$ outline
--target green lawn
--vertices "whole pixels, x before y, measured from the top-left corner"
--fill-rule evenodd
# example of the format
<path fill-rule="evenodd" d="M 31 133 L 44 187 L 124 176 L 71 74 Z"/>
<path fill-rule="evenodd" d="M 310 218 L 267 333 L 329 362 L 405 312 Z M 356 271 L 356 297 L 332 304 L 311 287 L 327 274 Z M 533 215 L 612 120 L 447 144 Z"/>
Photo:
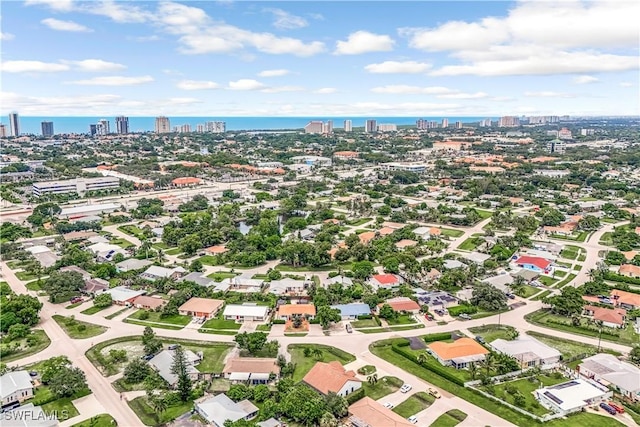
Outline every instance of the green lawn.
<path fill-rule="evenodd" d="M 507 382 L 496 385 L 491 385 L 484 387 L 480 387 L 485 391 L 511 404 L 515 405 L 513 389 L 517 390 L 520 394 L 524 396 L 526 404 L 521 408 L 539 417 L 551 412 L 538 403 L 534 397 L 533 392 L 540 387 L 540 382 L 545 386 L 549 386 L 568 381 L 567 378 L 558 373 L 558 375 L 537 375 L 535 381 L 531 381 L 527 378 Z"/>
<path fill-rule="evenodd" d="M 551 294 L 552 291 L 548 290 L 546 290 L 538 294 L 533 298 L 531 299 L 535 301 L 543 299 L 545 297 L 546 297 Z"/>
<path fill-rule="evenodd" d="M 73 319 L 69 317 L 58 315 L 53 315 L 52 317 L 65 332 L 70 337 L 74 339 L 84 339 L 96 336 L 106 332 L 107 328 L 103 326 L 93 324 Z"/>
<path fill-rule="evenodd" d="M 39 281 L 35 280 L 36 281 L 32 281 L 26 284 L 26 287 L 28 290 L 37 292 L 41 291 L 41 284 Z"/>
<path fill-rule="evenodd" d="M 556 282 L 556 280 L 550 277 L 546 276 L 540 276 L 538 279 L 540 282 L 547 286 L 553 286 Z"/>
<path fill-rule="evenodd" d="M 541 309 L 529 314 L 524 317 L 530 323 L 544 327 L 581 335 L 597 338 L 601 335 L 602 340 L 610 341 L 625 345 L 636 345 L 640 340 L 640 336 L 636 334 L 631 324 L 621 329 L 602 328 L 603 333 L 601 334 L 597 327 L 590 324 L 588 318 L 580 318 L 580 327 L 573 326 L 570 319 L 564 316 L 556 315 L 545 309 Z M 595 330 L 584 329 L 588 326 L 596 328 Z M 618 337 L 609 333 L 619 334 Z"/>
<path fill-rule="evenodd" d="M 501 339 L 510 340 L 514 339 L 516 331 L 513 327 L 505 325 L 490 324 L 477 327 L 469 328 L 469 331 L 475 335 L 480 336 L 484 339 L 486 343 L 490 343 L 497 339 Z"/>
<path fill-rule="evenodd" d="M 219 265 L 217 257 L 210 255 L 205 255 L 201 257 L 200 256 L 199 261 L 204 265 L 214 266 Z"/>
<path fill-rule="evenodd" d="M 107 414 L 100 414 L 82 422 L 75 424 L 70 427 L 113 427 L 117 425 L 116 421 L 111 415 Z"/>
<path fill-rule="evenodd" d="M 15 274 L 17 278 L 23 281 L 28 281 L 37 279 L 37 276 L 33 274 L 26 271 L 18 271 L 20 272 L 16 272 Z"/>
<path fill-rule="evenodd" d="M 429 394 L 425 392 L 418 392 L 408 397 L 405 401 L 404 401 L 394 408 L 392 411 L 403 417 L 407 418 L 429 407 L 435 400 L 435 398 Z"/>
<path fill-rule="evenodd" d="M 325 362 L 338 361 L 343 365 L 354 361 L 357 359 L 351 354 L 343 351 L 337 348 L 329 346 L 317 344 L 292 344 L 288 346 L 287 350 L 291 355 L 291 360 L 296 366 L 293 376 L 293 380 L 297 382 L 301 380 L 318 361 Z M 304 347 L 321 350 L 322 354 L 321 357 L 317 358 L 312 355 L 309 357 L 304 357 Z"/>
<path fill-rule="evenodd" d="M 205 322 L 202 326 L 202 328 L 211 329 L 230 329 L 237 330 L 241 328 L 241 324 L 236 322 L 232 320 L 225 320 L 221 314 L 215 318 L 209 320 Z"/>
<path fill-rule="evenodd" d="M 560 256 L 563 258 L 574 260 L 577 258 L 580 251 L 580 248 L 575 246 L 568 245 L 560 252 Z"/>
<path fill-rule="evenodd" d="M 272 325 L 270 324 L 261 324 L 256 327 L 256 331 L 269 332 L 271 331 Z"/>
<path fill-rule="evenodd" d="M 169 246 L 162 242 L 157 242 L 152 245 L 152 247 L 156 249 L 160 249 L 164 251 L 165 250 L 171 248 Z"/>
<path fill-rule="evenodd" d="M 183 252 L 182 251 L 180 248 L 172 248 L 170 249 L 164 250 L 164 254 L 169 255 L 176 256 L 174 255 L 178 255 Z"/>
<path fill-rule="evenodd" d="M 457 409 L 453 409 L 446 412 L 438 417 L 429 427 L 454 427 L 467 418 L 467 414 Z"/>
<path fill-rule="evenodd" d="M 211 274 L 210 274 L 206 276 L 212 279 L 216 282 L 220 282 L 225 279 L 227 278 L 231 278 L 235 277 L 238 273 L 226 272 L 221 271 L 219 272 L 215 272 Z"/>
<path fill-rule="evenodd" d="M 446 228 L 441 228 L 441 235 L 450 237 L 455 238 L 461 237 L 464 233 L 463 231 L 459 230 L 452 229 Z"/>
<path fill-rule="evenodd" d="M 79 415 L 77 408 L 73 405 L 72 401 L 91 394 L 91 390 L 87 388 L 69 397 L 61 398 L 56 399 L 49 387 L 45 386 L 40 386 L 36 388 L 34 397 L 28 402 L 32 402 L 35 406 L 41 406 L 45 413 L 56 412 L 62 414 L 64 410 L 69 418 L 71 418 Z"/>
<path fill-rule="evenodd" d="M 185 342 L 168 339 L 165 342 L 170 343 L 179 342 L 186 348 L 194 352 L 203 351 L 203 360 L 196 367 L 201 372 L 214 372 L 218 373 L 223 371 L 224 365 L 224 359 L 228 353 L 235 345 L 232 343 L 212 343 L 210 344 L 206 342 L 198 343 L 189 341 Z"/>
<path fill-rule="evenodd" d="M 399 316 L 394 319 L 387 319 L 387 323 L 390 325 L 404 325 L 413 324 L 417 323 L 417 321 L 414 316 L 415 315 L 407 314 L 400 314 Z"/>
<path fill-rule="evenodd" d="M 485 210 L 477 209 L 475 209 L 482 221 L 483 220 L 489 218 L 492 216 L 493 212 Z"/>
<path fill-rule="evenodd" d="M 558 419 L 551 421 L 545 422 L 543 426 L 550 427 L 620 427 L 625 425 L 611 417 L 590 413 L 576 413 L 571 415 L 566 419 Z"/>
<path fill-rule="evenodd" d="M 126 307 L 122 309 L 110 314 L 104 317 L 107 319 L 112 319 L 116 317 L 129 309 L 130 308 Z"/>
<path fill-rule="evenodd" d="M 81 312 L 82 314 L 91 315 L 92 315 L 106 309 L 107 308 L 108 308 L 111 306 L 103 307 L 92 306 L 92 307 L 86 309 Z"/>
<path fill-rule="evenodd" d="M 127 402 L 130 407 L 136 414 L 142 423 L 147 426 L 159 426 L 164 424 L 191 410 L 194 404 L 191 401 L 168 407 L 165 411 L 159 414 L 150 406 L 147 403 L 146 397 L 142 396 Z"/>
<path fill-rule="evenodd" d="M 472 251 L 476 249 L 479 245 L 483 243 L 484 239 L 477 237 L 470 237 L 461 243 L 458 247 L 458 249 L 468 251 Z"/>
<path fill-rule="evenodd" d="M 386 376 L 378 379 L 377 383 L 373 384 L 373 385 L 368 382 L 363 382 L 363 387 L 365 391 L 365 395 L 369 397 L 374 400 L 382 399 L 381 398 L 397 391 L 403 385 L 403 381 L 396 377 L 390 376 Z"/>
<path fill-rule="evenodd" d="M 363 319 L 365 320 L 360 320 L 352 321 L 350 322 L 353 328 L 362 328 L 373 327 L 377 327 L 378 325 L 375 320 L 376 319 Z"/>
<path fill-rule="evenodd" d="M 567 273 L 567 272 L 560 270 L 558 270 L 554 272 L 554 275 L 561 278 L 566 277 Z"/>
<path fill-rule="evenodd" d="M 328 271 L 335 270 L 335 266 L 331 264 L 326 265 L 317 267 L 306 266 L 302 266 L 296 267 L 290 265 L 284 264 L 279 264 L 274 268 L 277 270 L 287 272 L 296 272 L 319 271 Z"/>
<path fill-rule="evenodd" d="M 162 316 L 162 313 L 152 311 L 148 311 L 148 318 L 144 320 L 140 318 L 146 310 L 140 309 L 126 318 L 146 323 L 160 323 L 183 327 L 190 323 L 192 319 L 190 316 L 176 315 Z"/>
<path fill-rule="evenodd" d="M 210 334 L 221 335 L 235 335 L 239 332 L 236 330 L 231 330 L 211 329 L 203 329 L 202 328 L 198 329 L 199 334 L 200 333 Z"/>
<path fill-rule="evenodd" d="M 32 331 L 33 341 L 33 345 L 29 346 L 26 338 L 18 340 L 20 344 L 19 350 L 9 354 L 3 355 L 2 360 L 3 363 L 8 363 L 37 353 L 48 347 L 52 342 L 44 331 L 44 330 L 37 329 Z M 9 345 L 13 345 L 13 342 L 6 343 L 2 342 L 0 346 L 4 347 Z"/>
<path fill-rule="evenodd" d="M 522 288 L 523 292 L 520 296 L 524 298 L 529 298 L 538 293 L 541 291 L 541 288 L 535 287 L 528 285 L 523 285 Z"/>
<path fill-rule="evenodd" d="M 360 226 L 372 220 L 372 218 L 362 218 L 360 219 L 348 222 L 348 225 L 355 226 Z"/>
<path fill-rule="evenodd" d="M 65 308 L 68 309 L 72 309 L 79 306 L 85 302 L 83 301 L 81 301 L 79 302 L 67 305 Z"/>
<path fill-rule="evenodd" d="M 557 284 L 556 288 L 560 289 L 561 288 L 565 286 L 574 279 L 575 279 L 576 275 L 577 274 L 572 273 L 570 274 Z"/>
<path fill-rule="evenodd" d="M 140 228 L 134 225 L 123 225 L 116 228 L 118 229 L 118 230 L 124 233 L 141 239 L 144 238 L 144 234 Z"/>
<path fill-rule="evenodd" d="M 605 232 L 601 237 L 600 241 L 599 242 L 600 245 L 611 246 L 613 246 L 612 233 L 613 232 Z"/>
<path fill-rule="evenodd" d="M 133 247 L 135 247 L 135 245 L 129 241 L 123 238 L 115 238 L 110 241 L 111 244 L 114 244 L 119 246 L 123 248 L 123 249 L 127 249 Z"/>

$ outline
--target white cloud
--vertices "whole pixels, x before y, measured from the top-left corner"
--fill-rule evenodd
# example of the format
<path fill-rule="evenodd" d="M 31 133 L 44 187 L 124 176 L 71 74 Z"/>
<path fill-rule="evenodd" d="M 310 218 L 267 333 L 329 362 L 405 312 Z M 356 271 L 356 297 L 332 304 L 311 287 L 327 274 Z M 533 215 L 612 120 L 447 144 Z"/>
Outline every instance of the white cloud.
<path fill-rule="evenodd" d="M 110 0 L 103 0 L 84 3 L 78 8 L 81 10 L 88 13 L 107 17 L 118 23 L 141 23 L 153 20 L 154 14 L 130 3 L 126 2 L 118 2 Z"/>
<path fill-rule="evenodd" d="M 461 92 L 456 92 L 458 93 L 453 93 L 437 95 L 436 98 L 447 99 L 479 99 L 486 98 L 490 95 L 484 92 L 467 93 Z"/>
<path fill-rule="evenodd" d="M 15 36 L 14 35 L 10 33 L 6 33 L 0 32 L 0 40 L 4 41 L 8 41 L 14 39 Z"/>
<path fill-rule="evenodd" d="M 178 82 L 177 86 L 179 89 L 186 90 L 196 90 L 217 89 L 220 87 L 217 83 L 210 81 L 202 81 L 186 80 Z"/>
<path fill-rule="evenodd" d="M 365 31 L 356 31 L 358 32 L 351 33 L 346 41 L 337 41 L 336 48 L 334 54 L 339 55 L 351 55 L 371 52 L 392 51 L 395 42 L 389 35 L 380 35 Z"/>
<path fill-rule="evenodd" d="M 258 73 L 258 76 L 263 77 L 276 77 L 283 76 L 291 73 L 290 72 L 290 71 L 286 69 L 274 69 L 272 70 L 265 70 Z"/>
<path fill-rule="evenodd" d="M 272 25 L 276 28 L 285 30 L 288 29 L 296 29 L 303 28 L 308 26 L 308 22 L 303 18 L 299 16 L 294 15 L 288 12 L 281 9 L 273 8 L 269 8 L 264 10 L 274 15 L 274 20 Z"/>
<path fill-rule="evenodd" d="M 92 32 L 93 30 L 81 24 L 71 21 L 65 21 L 52 18 L 42 19 L 41 23 L 51 29 L 59 31 L 74 32 Z"/>
<path fill-rule="evenodd" d="M 375 93 L 392 94 L 422 94 L 439 95 L 453 93 L 455 92 L 445 87 L 422 87 L 406 85 L 386 85 L 388 86 L 375 87 L 370 90 Z"/>
<path fill-rule="evenodd" d="M 560 92 L 550 91 L 539 91 L 535 92 L 524 92 L 523 96 L 529 97 L 552 98 L 574 98 L 578 95 L 573 94 Z"/>
<path fill-rule="evenodd" d="M 193 104 L 202 103 L 202 101 L 196 98 L 188 97 L 172 97 L 174 98 L 169 98 L 167 103 L 170 104 L 175 104 L 186 105 Z"/>
<path fill-rule="evenodd" d="M 15 61 L 8 61 L 0 62 L 0 70 L 4 72 L 13 73 L 26 73 L 35 72 L 39 73 L 58 72 L 69 70 L 69 66 L 64 64 L 54 63 L 48 63 L 40 61 L 22 60 L 17 60 Z"/>
<path fill-rule="evenodd" d="M 629 82 L 621 82 L 619 85 L 622 87 L 632 87 L 633 85 L 633 83 Z"/>
<path fill-rule="evenodd" d="M 431 64 L 414 61 L 385 61 L 385 62 L 366 65 L 365 70 L 371 73 L 385 74 L 400 73 L 412 74 L 425 72 L 433 66 Z"/>
<path fill-rule="evenodd" d="M 94 72 L 110 72 L 121 71 L 127 68 L 125 65 L 117 63 L 111 62 L 106 61 L 98 59 L 85 59 L 87 60 L 74 61 L 70 61 L 62 60 L 63 63 L 75 66 L 75 69 L 79 71 Z"/>
<path fill-rule="evenodd" d="M 638 33 L 636 16 L 640 13 L 640 3 L 636 2 L 598 0 L 590 2 L 568 1 L 550 3 L 546 2 L 525 1 L 517 2 L 503 17 L 487 17 L 474 22 L 451 21 L 432 28 L 405 28 L 400 30 L 401 35 L 409 37 L 409 46 L 428 51 L 450 51 L 450 56 L 460 61 L 460 65 L 447 65 L 431 74 L 438 76 L 450 76 L 468 74 L 486 76 L 514 75 L 573 74 L 627 70 L 638 68 L 637 56 L 627 56 L 621 53 L 637 47 Z"/>
<path fill-rule="evenodd" d="M 297 92 L 302 91 L 305 89 L 303 87 L 297 86 L 281 86 L 277 87 L 269 87 L 261 90 L 261 92 L 266 93 L 273 93 L 292 92 Z"/>
<path fill-rule="evenodd" d="M 147 75 L 147 76 L 132 77 L 120 76 L 106 76 L 68 82 L 69 84 L 82 85 L 109 86 L 130 86 L 142 84 L 147 83 L 154 81 L 153 77 Z"/>
<path fill-rule="evenodd" d="M 161 39 L 158 35 L 151 35 L 147 36 L 141 36 L 130 38 L 127 39 L 133 40 L 139 42 L 148 42 L 157 41 Z"/>
<path fill-rule="evenodd" d="M 573 81 L 576 84 L 587 84 L 594 83 L 599 81 L 599 79 L 595 77 L 587 75 L 584 75 L 580 76 L 576 76 Z"/>
<path fill-rule="evenodd" d="M 73 0 L 26 0 L 24 4 L 28 6 L 33 5 L 45 5 L 54 10 L 64 12 L 73 10 Z"/>
<path fill-rule="evenodd" d="M 246 91 L 250 91 L 257 90 L 265 88 L 264 84 L 258 81 L 251 79 L 240 79 L 236 81 L 230 81 L 227 87 L 231 90 Z"/>
<path fill-rule="evenodd" d="M 53 111 L 65 114 L 72 112 L 79 114 L 83 112 L 92 111 L 95 107 L 110 106 L 117 104 L 121 99 L 119 95 L 103 94 L 93 94 L 77 96 L 64 96 L 42 97 L 26 96 L 4 91 L 0 96 L 6 104 L 19 109 L 21 113 L 30 114 L 35 114 L 40 113 L 49 114 Z"/>
<path fill-rule="evenodd" d="M 326 88 L 321 88 L 314 91 L 313 93 L 318 94 L 332 94 L 337 92 L 337 89 L 332 87 L 324 87 Z"/>

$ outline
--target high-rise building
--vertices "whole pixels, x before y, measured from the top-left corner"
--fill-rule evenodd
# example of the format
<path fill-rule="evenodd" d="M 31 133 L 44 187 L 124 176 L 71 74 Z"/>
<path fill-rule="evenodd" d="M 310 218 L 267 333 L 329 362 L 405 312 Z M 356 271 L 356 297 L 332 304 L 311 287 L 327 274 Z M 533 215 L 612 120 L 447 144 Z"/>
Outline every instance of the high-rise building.
<path fill-rule="evenodd" d="M 2 124 L 0 124 L 0 137 L 4 138 L 7 137 L 7 130 L 6 125 Z"/>
<path fill-rule="evenodd" d="M 393 132 L 397 131 L 397 125 L 395 124 L 379 124 L 377 127 L 377 131 L 380 132 Z"/>
<path fill-rule="evenodd" d="M 182 133 L 189 133 L 193 130 L 191 130 L 191 125 L 189 124 L 184 124 L 180 126 L 180 128 L 179 132 Z"/>
<path fill-rule="evenodd" d="M 565 141 L 556 138 L 556 139 L 552 140 L 547 143 L 547 149 L 549 153 L 553 153 L 564 154 L 566 149 L 566 146 Z"/>
<path fill-rule="evenodd" d="M 9 113 L 9 116 L 10 136 L 12 136 L 16 137 L 20 135 L 20 129 L 19 118 L 18 113 Z"/>
<path fill-rule="evenodd" d="M 377 121 L 374 119 L 370 119 L 365 121 L 365 132 L 368 133 L 373 133 L 377 132 Z"/>
<path fill-rule="evenodd" d="M 416 122 L 416 128 L 419 130 L 424 130 L 428 129 L 428 121 L 423 119 L 418 119 Z"/>
<path fill-rule="evenodd" d="M 104 136 L 110 134 L 110 122 L 106 119 L 100 119 L 98 122 L 96 127 L 97 135 Z"/>
<path fill-rule="evenodd" d="M 479 124 L 480 127 L 490 127 L 492 126 L 492 122 L 491 118 L 486 118 L 488 119 L 481 120 Z"/>
<path fill-rule="evenodd" d="M 324 131 L 324 133 L 330 134 L 333 133 L 333 122 L 332 120 L 328 120 L 326 123 Z"/>
<path fill-rule="evenodd" d="M 516 127 L 520 126 L 520 121 L 519 117 L 515 116 L 504 116 L 499 119 L 498 127 Z"/>
<path fill-rule="evenodd" d="M 222 133 L 226 132 L 226 122 L 220 121 L 210 121 L 205 123 L 205 128 L 206 132 L 218 133 Z"/>
<path fill-rule="evenodd" d="M 463 124 L 462 121 L 456 121 L 455 124 L 455 128 L 457 129 L 461 129 L 463 128 Z"/>
<path fill-rule="evenodd" d="M 128 134 L 130 133 L 129 124 L 129 118 L 124 116 L 119 116 L 115 118 L 116 124 L 116 130 L 118 134 Z"/>
<path fill-rule="evenodd" d="M 155 118 L 155 132 L 158 133 L 169 133 L 171 132 L 170 121 L 168 117 L 164 116 L 160 116 Z"/>
<path fill-rule="evenodd" d="M 352 120 L 345 120 L 344 123 L 344 131 L 347 132 L 352 132 Z"/>
<path fill-rule="evenodd" d="M 41 124 L 42 135 L 45 137 L 50 137 L 54 135 L 54 131 L 53 122 L 49 121 L 42 121 Z"/>
<path fill-rule="evenodd" d="M 324 123 L 321 121 L 309 121 L 309 123 L 304 127 L 305 133 L 316 134 L 323 133 L 324 129 Z"/>
<path fill-rule="evenodd" d="M 205 130 L 205 126 L 202 124 L 197 124 L 196 127 L 196 132 L 199 133 L 204 133 Z"/>
<path fill-rule="evenodd" d="M 449 124 L 449 122 L 447 118 L 443 118 L 441 123 L 441 127 L 444 128 L 448 128 Z"/>
<path fill-rule="evenodd" d="M 558 131 L 558 138 L 563 140 L 568 139 L 572 139 L 572 132 L 568 128 L 564 127 Z"/>
<path fill-rule="evenodd" d="M 97 133 L 97 125 L 95 124 L 90 124 L 89 127 L 89 133 L 91 136 L 95 136 Z"/>

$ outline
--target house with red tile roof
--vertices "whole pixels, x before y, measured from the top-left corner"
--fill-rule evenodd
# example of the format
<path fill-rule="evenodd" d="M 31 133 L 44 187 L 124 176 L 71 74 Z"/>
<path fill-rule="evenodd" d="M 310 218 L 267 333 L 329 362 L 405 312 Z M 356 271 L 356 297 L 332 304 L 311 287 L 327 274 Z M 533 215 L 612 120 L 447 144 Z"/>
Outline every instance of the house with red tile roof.
<path fill-rule="evenodd" d="M 358 236 L 362 244 L 366 245 L 376 237 L 376 233 L 372 231 L 368 231 L 360 234 Z"/>
<path fill-rule="evenodd" d="M 614 328 L 620 328 L 624 327 L 626 318 L 626 310 L 619 308 L 612 309 L 590 305 L 586 305 L 583 309 L 583 314 L 591 318 L 596 321 L 601 322 L 603 326 Z"/>
<path fill-rule="evenodd" d="M 637 278 L 640 277 L 640 267 L 632 264 L 624 264 L 619 267 L 618 274 L 629 277 Z"/>
<path fill-rule="evenodd" d="M 377 309 L 379 310 L 384 304 L 388 304 L 394 311 L 399 312 L 407 312 L 415 314 L 419 312 L 420 306 L 417 302 L 407 297 L 397 297 L 389 299 L 384 303 L 378 305 Z"/>
<path fill-rule="evenodd" d="M 489 352 L 486 348 L 471 338 L 464 337 L 456 340 L 452 343 L 437 341 L 428 345 L 428 352 L 432 355 L 444 366 L 451 366 L 457 369 L 462 369 L 467 367 L 469 363 L 483 361 Z"/>
<path fill-rule="evenodd" d="M 337 361 L 333 361 L 328 363 L 321 362 L 317 362 L 312 368 L 304 377 L 302 381 L 320 393 L 326 395 L 332 392 L 344 397 L 358 390 L 362 387 L 362 381 L 357 378 L 355 372 L 351 371 L 346 371 L 342 365 Z"/>
<path fill-rule="evenodd" d="M 279 306 L 277 313 L 277 318 L 284 320 L 291 320 L 293 316 L 301 316 L 306 318 L 311 319 L 316 316 L 316 308 L 314 304 L 284 304 Z"/>
<path fill-rule="evenodd" d="M 514 263 L 519 267 L 539 273 L 548 272 L 551 270 L 551 261 L 541 257 L 533 256 L 528 256 L 524 255 L 515 260 Z"/>
<path fill-rule="evenodd" d="M 369 279 L 368 283 L 376 290 L 380 288 L 393 289 L 397 287 L 405 281 L 400 276 L 392 274 L 375 274 Z"/>
<path fill-rule="evenodd" d="M 640 294 L 633 293 L 616 289 L 616 290 L 611 291 L 611 297 L 614 301 L 616 306 L 624 308 L 630 310 L 636 309 L 640 309 Z"/>
<path fill-rule="evenodd" d="M 413 427 L 414 425 L 408 422 L 406 419 L 387 408 L 380 403 L 368 397 L 364 397 L 351 405 L 348 409 L 350 425 L 356 426 L 379 427 Z"/>

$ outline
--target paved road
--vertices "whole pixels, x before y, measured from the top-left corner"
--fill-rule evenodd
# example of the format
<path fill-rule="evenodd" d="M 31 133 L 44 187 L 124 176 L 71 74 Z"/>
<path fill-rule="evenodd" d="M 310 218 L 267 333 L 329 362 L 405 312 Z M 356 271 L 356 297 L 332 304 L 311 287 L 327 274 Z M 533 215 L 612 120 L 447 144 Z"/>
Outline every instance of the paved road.
<path fill-rule="evenodd" d="M 100 407 L 95 407 L 93 413 L 80 415 L 84 418 L 102 413 L 110 413 L 122 427 L 140 425 L 140 421 L 130 408 L 120 400 L 120 395 L 110 386 L 110 380 L 102 376 L 83 354 L 96 343 L 121 336 L 141 335 L 144 327 L 103 318 L 105 314 L 87 315 L 80 313 L 85 307 L 66 310 L 62 306 L 51 304 L 42 297 L 43 306 L 40 326 L 52 340 L 52 344 L 41 353 L 20 360 L 15 364 L 22 366 L 56 355 L 65 354 L 86 373 L 88 383 Z M 446 332 L 489 324 L 500 323 L 513 326 L 521 332 L 535 331 L 597 346 L 597 339 L 569 334 L 532 325 L 523 320 L 525 315 L 541 308 L 543 304 L 538 301 L 527 301 L 527 305 L 503 314 L 464 322 L 456 320 L 444 325 L 431 325 L 424 329 L 374 334 L 355 333 L 347 335 L 296 337 L 272 336 L 280 342 L 283 349 L 290 344 L 311 342 L 332 345 L 354 354 L 362 361 L 375 365 L 382 371 L 395 376 L 413 385 L 427 388 L 430 384 L 379 358 L 369 352 L 368 347 L 372 342 L 393 337 L 410 337 L 429 333 Z M 501 426 L 512 425 L 506 421 L 460 398 L 443 393 L 444 397 L 433 408 L 460 408 L 472 418 L 464 424 Z M 75 314 L 76 319 L 108 327 L 107 332 L 92 339 L 76 340 L 69 338 L 50 316 L 57 312 L 63 315 Z M 588 242 L 578 244 L 587 250 L 587 258 L 572 285 L 578 285 L 588 280 L 588 270 L 594 267 L 599 260 L 598 252 L 606 248 L 598 244 L 601 235 L 612 229 L 614 225 L 607 225 L 592 235 Z M 155 329 L 158 336 L 207 341 L 232 342 L 234 336 L 201 334 L 191 329 L 175 330 Z M 6 280 L 15 292 L 36 295 L 28 290 L 3 261 L 1 265 Z M 476 232 L 480 232 L 489 220 L 485 220 L 468 230 L 452 244 L 452 248 Z M 628 353 L 629 347 L 603 340 L 601 347 Z M 423 415 L 430 419 L 435 411 L 427 411 Z M 266 271 L 264 266 L 250 271 Z M 132 236 L 126 235 L 126 239 L 133 240 Z M 567 244 L 566 240 L 556 242 Z"/>

